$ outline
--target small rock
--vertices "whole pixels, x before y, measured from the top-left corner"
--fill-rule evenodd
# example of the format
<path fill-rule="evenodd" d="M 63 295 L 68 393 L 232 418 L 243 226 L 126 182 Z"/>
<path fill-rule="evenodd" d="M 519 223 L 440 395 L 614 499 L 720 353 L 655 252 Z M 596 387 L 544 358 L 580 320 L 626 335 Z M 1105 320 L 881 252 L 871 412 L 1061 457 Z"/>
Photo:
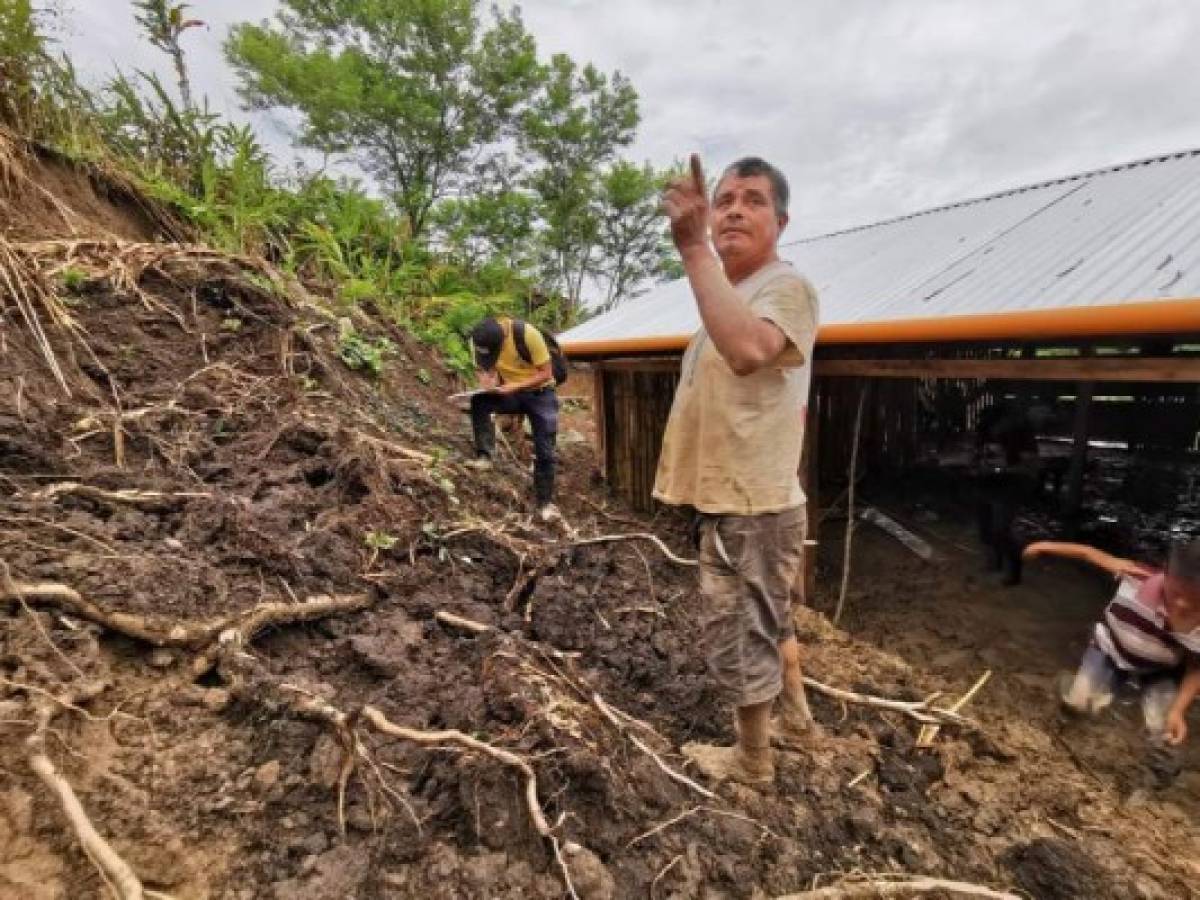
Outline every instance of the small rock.
<path fill-rule="evenodd" d="M 261 795 L 265 795 L 274 787 L 279 780 L 281 772 L 281 763 L 277 760 L 270 760 L 255 771 L 253 778 L 254 790 Z"/>
<path fill-rule="evenodd" d="M 164 669 L 171 667 L 176 661 L 176 656 L 174 652 L 166 648 L 157 648 L 151 654 L 149 658 L 149 665 L 155 668 Z"/>
<path fill-rule="evenodd" d="M 175 551 L 181 551 L 185 548 L 183 544 L 179 539 L 169 537 L 164 539 L 163 542 L 164 546 L 169 549 Z"/>
<path fill-rule="evenodd" d="M 228 691 L 217 688 L 206 690 L 202 693 L 201 701 L 205 708 L 215 712 L 219 712 L 227 708 L 231 701 L 231 697 Z"/>

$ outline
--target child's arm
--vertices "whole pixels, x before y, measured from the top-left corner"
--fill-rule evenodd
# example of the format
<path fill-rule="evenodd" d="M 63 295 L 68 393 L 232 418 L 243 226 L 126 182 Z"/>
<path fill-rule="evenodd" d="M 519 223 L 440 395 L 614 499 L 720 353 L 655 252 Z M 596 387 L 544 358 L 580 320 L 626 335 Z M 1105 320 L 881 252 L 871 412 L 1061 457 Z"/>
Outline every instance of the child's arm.
<path fill-rule="evenodd" d="M 1190 705 L 1200 693 L 1200 662 L 1195 655 L 1189 658 L 1188 668 L 1181 685 L 1177 696 L 1168 715 L 1164 733 L 1164 737 L 1168 744 L 1179 745 L 1186 739 L 1188 732 L 1186 713 Z"/>
<path fill-rule="evenodd" d="M 1118 578 L 1123 576 L 1146 577 L 1154 573 L 1151 569 L 1137 562 L 1112 555 L 1091 546 L 1082 544 L 1046 541 L 1031 543 L 1021 554 L 1028 561 L 1044 556 L 1055 556 L 1083 561 L 1103 570 Z"/>

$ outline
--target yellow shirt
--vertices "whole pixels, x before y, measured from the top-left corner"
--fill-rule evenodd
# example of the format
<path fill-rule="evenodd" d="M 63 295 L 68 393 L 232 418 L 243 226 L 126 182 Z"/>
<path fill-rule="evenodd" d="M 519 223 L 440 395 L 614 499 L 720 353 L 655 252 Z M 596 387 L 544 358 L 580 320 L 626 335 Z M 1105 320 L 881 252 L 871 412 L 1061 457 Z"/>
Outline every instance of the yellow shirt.
<path fill-rule="evenodd" d="M 702 328 L 691 341 L 683 359 L 680 379 L 664 436 L 653 497 L 670 505 L 689 505 L 708 514 L 753 515 L 789 510 L 806 502 L 798 477 L 811 375 L 811 360 L 818 320 L 818 304 L 814 288 L 787 263 L 775 261 L 736 285 L 736 289 L 758 316 L 777 325 L 803 357 L 803 365 L 794 367 L 768 366 L 744 377 L 734 374 Z"/>
<path fill-rule="evenodd" d="M 541 332 L 533 325 L 526 323 L 524 329 L 524 341 L 530 357 L 530 362 L 526 362 L 518 352 L 513 334 L 513 320 L 509 318 L 499 318 L 498 322 L 504 330 L 505 336 L 498 357 L 496 367 L 502 383 L 512 383 L 522 381 L 533 376 L 538 368 L 550 363 L 550 354 Z"/>

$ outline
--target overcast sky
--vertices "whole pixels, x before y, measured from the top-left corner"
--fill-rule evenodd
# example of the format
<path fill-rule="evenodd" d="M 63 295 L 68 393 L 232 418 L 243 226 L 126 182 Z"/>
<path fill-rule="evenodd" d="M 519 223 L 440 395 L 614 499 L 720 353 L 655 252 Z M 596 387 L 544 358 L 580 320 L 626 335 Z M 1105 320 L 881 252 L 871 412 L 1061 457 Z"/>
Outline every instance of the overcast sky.
<path fill-rule="evenodd" d="M 793 186 L 791 237 L 821 233 L 1041 180 L 1165 152 L 1200 147 L 1200 3 L 1191 0 L 658 0 L 531 0 L 520 5 L 544 56 L 557 51 L 629 75 L 640 95 L 643 123 L 630 156 L 663 165 L 698 150 L 711 171 L 741 155 L 759 154 L 782 166 Z M 64 44 L 82 72 L 97 80 L 118 65 L 170 72 L 164 57 L 138 38 L 128 0 L 63 0 L 68 13 Z M 196 90 L 208 95 L 214 108 L 239 115 L 234 77 L 223 62 L 220 46 L 231 22 L 269 17 L 277 0 L 195 0 L 190 11 L 211 25 L 185 38 Z M 288 147 L 283 118 L 257 115 L 252 120 L 274 147 Z"/>

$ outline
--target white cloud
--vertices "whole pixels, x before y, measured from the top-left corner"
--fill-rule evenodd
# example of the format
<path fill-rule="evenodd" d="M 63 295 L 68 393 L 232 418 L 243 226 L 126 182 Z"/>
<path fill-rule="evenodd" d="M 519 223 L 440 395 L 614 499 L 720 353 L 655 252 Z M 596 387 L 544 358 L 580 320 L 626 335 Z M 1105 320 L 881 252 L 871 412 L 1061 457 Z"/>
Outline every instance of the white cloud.
<path fill-rule="evenodd" d="M 1200 53 L 1200 7 L 1191 0 L 1003 0 L 903 0 L 531 0 L 521 6 L 544 54 L 561 51 L 629 75 L 642 97 L 643 125 L 631 155 L 663 165 L 698 150 L 711 170 L 743 154 L 761 154 L 782 166 L 793 185 L 793 235 L 826 231 L 1030 182 L 1162 152 L 1200 146 Z M 123 68 L 148 67 L 170 76 L 166 60 L 136 36 L 129 4 L 123 0 L 74 0 L 76 12 L 67 45 L 81 70 L 98 77 L 119 63 Z M 236 84 L 219 48 L 231 22 L 270 16 L 276 0 L 195 0 L 191 11 L 211 24 L 208 30 L 189 35 L 187 44 L 196 84 L 220 111 L 237 112 Z M 281 119 L 253 118 L 273 148 L 286 147 Z"/>

